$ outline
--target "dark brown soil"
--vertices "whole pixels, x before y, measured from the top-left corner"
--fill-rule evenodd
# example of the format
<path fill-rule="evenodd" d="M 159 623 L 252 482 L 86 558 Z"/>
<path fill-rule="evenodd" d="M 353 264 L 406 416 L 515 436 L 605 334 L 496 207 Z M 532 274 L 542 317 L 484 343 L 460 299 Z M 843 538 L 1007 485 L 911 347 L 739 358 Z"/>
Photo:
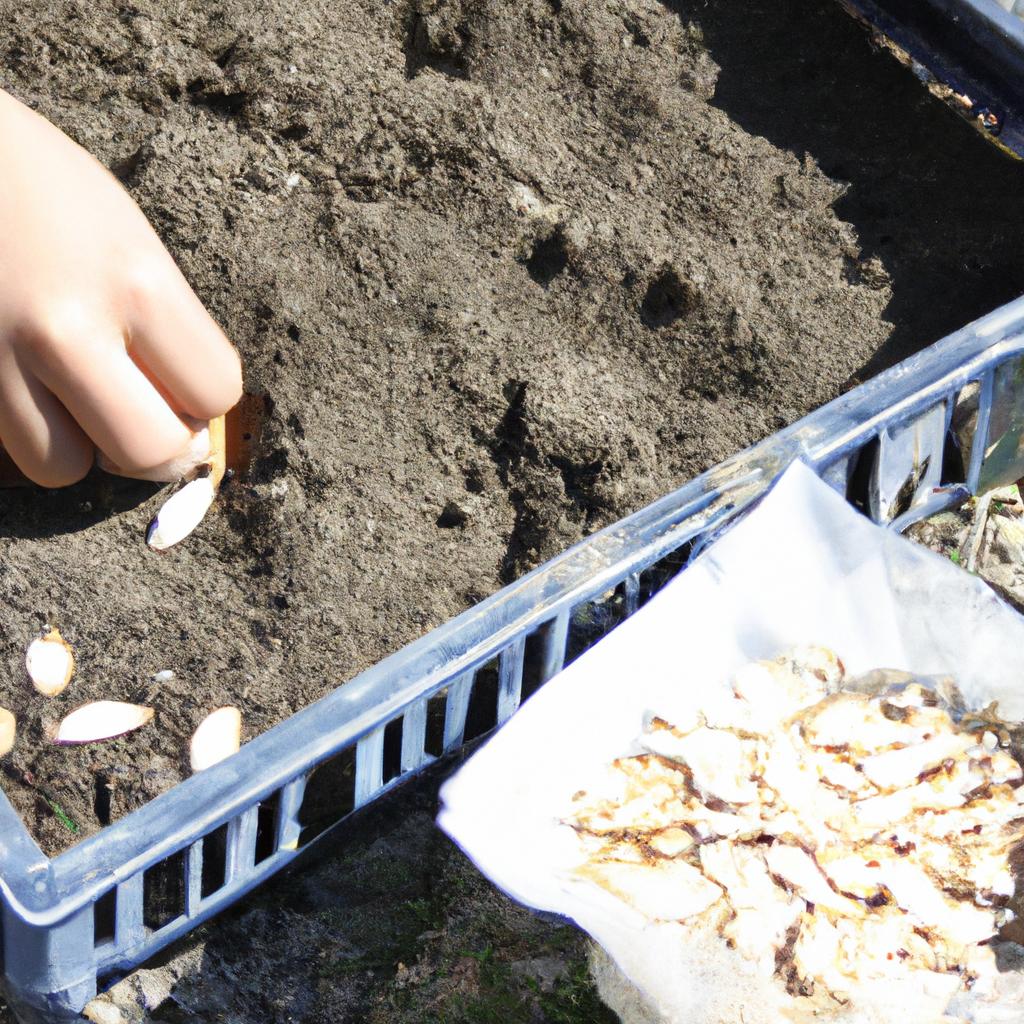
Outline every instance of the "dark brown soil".
<path fill-rule="evenodd" d="M 828 0 L 761 0 L 747 5 L 567 0 L 421 0 L 189 5 L 102 0 L 90 5 L 0 0 L 0 81 L 95 153 L 124 181 L 245 358 L 248 390 L 269 394 L 273 410 L 251 478 L 230 484 L 217 510 L 185 545 L 161 558 L 145 548 L 141 534 L 160 499 L 151 487 L 98 477 L 64 492 L 5 492 L 0 507 L 0 702 L 18 713 L 22 732 L 2 785 L 50 853 L 171 786 L 184 772 L 187 738 L 205 711 L 225 702 L 240 706 L 249 738 L 552 554 L 818 405 L 859 379 L 1024 290 L 1024 200 L 1019 169 L 932 97 Z M 95 698 L 145 699 L 158 709 L 154 725 L 121 741 L 71 751 L 48 746 L 43 728 L 78 703 Z M 24 648 L 46 621 L 74 643 L 80 671 L 62 698 L 34 698 L 23 675 Z M 340 1007 L 310 1010 L 309 1020 L 367 1019 Z M 149 675 L 169 667 L 176 680 L 156 686 Z"/>

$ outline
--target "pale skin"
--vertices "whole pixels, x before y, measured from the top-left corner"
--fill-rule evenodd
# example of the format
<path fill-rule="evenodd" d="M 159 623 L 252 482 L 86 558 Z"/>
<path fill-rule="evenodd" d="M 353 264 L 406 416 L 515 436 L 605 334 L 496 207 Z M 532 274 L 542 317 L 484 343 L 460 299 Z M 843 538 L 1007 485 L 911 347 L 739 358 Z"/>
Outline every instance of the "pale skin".
<path fill-rule="evenodd" d="M 231 408 L 241 396 L 241 369 L 237 353 L 192 290 L 140 210 L 114 177 L 95 159 L 46 120 L 0 90 L 0 442 L 23 473 L 39 485 L 58 488 L 78 481 L 89 471 L 98 452 L 127 475 L 144 474 L 186 450 L 197 428 Z"/>

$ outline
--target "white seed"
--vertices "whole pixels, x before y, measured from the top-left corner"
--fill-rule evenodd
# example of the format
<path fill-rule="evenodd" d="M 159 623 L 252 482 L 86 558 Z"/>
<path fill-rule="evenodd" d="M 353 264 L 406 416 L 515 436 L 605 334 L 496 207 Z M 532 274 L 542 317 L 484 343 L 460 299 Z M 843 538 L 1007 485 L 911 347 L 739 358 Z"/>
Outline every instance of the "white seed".
<path fill-rule="evenodd" d="M 97 701 L 85 705 L 72 712 L 60 722 L 53 742 L 61 744 L 77 744 L 93 742 L 114 738 L 134 730 L 148 723 L 154 716 L 153 708 L 116 701 Z"/>
<path fill-rule="evenodd" d="M 172 681 L 176 678 L 173 670 L 166 669 L 157 672 L 152 675 L 152 681 L 159 684 Z"/>
<path fill-rule="evenodd" d="M 190 748 L 190 761 L 192 770 L 196 772 L 204 770 L 221 761 L 238 751 L 240 747 L 241 715 L 236 707 L 226 706 L 218 709 L 207 716 L 196 730 L 192 738 Z"/>
<path fill-rule="evenodd" d="M 16 734 L 16 720 L 14 715 L 8 710 L 4 708 L 0 708 L 0 757 L 4 756 L 10 752 L 14 746 Z"/>
<path fill-rule="evenodd" d="M 71 647 L 66 643 L 57 629 L 51 629 L 44 637 L 36 639 L 29 645 L 26 655 L 26 669 L 35 689 L 45 696 L 56 696 L 66 688 L 74 672 L 74 659 Z"/>
<path fill-rule="evenodd" d="M 216 492 L 213 480 L 209 475 L 192 481 L 173 494 L 162 507 L 150 525 L 147 534 L 147 545 L 157 550 L 164 550 L 176 544 L 189 535 L 201 522 L 213 501 Z"/>
<path fill-rule="evenodd" d="M 83 1017 L 95 1024 L 124 1024 L 125 1019 L 120 1009 L 113 1003 L 105 999 L 97 998 L 86 1005 L 82 1012 Z"/>

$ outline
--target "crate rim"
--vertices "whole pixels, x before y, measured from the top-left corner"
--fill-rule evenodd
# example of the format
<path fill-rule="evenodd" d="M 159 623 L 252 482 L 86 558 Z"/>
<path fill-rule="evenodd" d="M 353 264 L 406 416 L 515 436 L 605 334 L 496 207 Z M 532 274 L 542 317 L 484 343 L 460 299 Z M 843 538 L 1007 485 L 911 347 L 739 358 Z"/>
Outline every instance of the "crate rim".
<path fill-rule="evenodd" d="M 577 602 L 585 590 L 595 591 L 650 561 L 652 552 L 677 546 L 681 529 L 692 529 L 692 516 L 705 515 L 704 525 L 754 503 L 783 468 L 799 457 L 819 469 L 843 457 L 866 437 L 892 427 L 982 375 L 993 364 L 1024 351 L 1024 300 L 1023 296 L 987 314 L 758 443 L 716 465 L 653 503 L 585 538 L 556 557 L 370 667 L 244 745 L 239 752 L 202 773 L 190 777 L 128 815 L 52 858 L 45 856 L 4 794 L 0 790 L 0 891 L 10 911 L 30 926 L 47 927 L 60 923 L 115 886 L 200 838 L 314 767 L 318 761 L 390 720 L 442 682 L 489 660 L 510 638 Z"/>

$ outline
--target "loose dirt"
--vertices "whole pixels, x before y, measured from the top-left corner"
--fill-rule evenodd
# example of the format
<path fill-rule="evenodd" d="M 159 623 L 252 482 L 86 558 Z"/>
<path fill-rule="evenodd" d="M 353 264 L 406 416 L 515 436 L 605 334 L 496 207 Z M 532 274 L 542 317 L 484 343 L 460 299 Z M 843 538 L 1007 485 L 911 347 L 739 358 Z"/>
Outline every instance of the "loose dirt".
<path fill-rule="evenodd" d="M 173 785 L 187 770 L 187 738 L 208 709 L 236 703 L 250 738 L 566 546 L 824 402 L 851 384 L 1024 290 L 1024 202 L 1019 167 L 983 141 L 826 0 L 707 5 L 687 1 L 421 0 L 182 5 L 104 0 L 89 4 L 0 1 L 0 82 L 98 155 L 140 203 L 200 295 L 243 352 L 248 390 L 269 396 L 268 425 L 249 478 L 229 483 L 216 510 L 186 544 L 162 557 L 144 548 L 143 529 L 162 499 L 152 487 L 98 476 L 64 492 L 6 491 L 0 503 L 0 703 L 17 712 L 22 731 L 2 784 L 46 851 L 55 853 Z M 155 722 L 133 736 L 99 746 L 56 750 L 45 741 L 46 726 L 79 703 L 98 698 L 145 700 L 157 709 Z M 23 650 L 46 622 L 59 626 L 78 654 L 79 673 L 60 699 L 35 698 L 24 679 Z M 320 1008 L 308 1020 L 366 1019 L 340 1009 Z M 175 680 L 154 685 L 151 673 L 173 669 Z"/>

